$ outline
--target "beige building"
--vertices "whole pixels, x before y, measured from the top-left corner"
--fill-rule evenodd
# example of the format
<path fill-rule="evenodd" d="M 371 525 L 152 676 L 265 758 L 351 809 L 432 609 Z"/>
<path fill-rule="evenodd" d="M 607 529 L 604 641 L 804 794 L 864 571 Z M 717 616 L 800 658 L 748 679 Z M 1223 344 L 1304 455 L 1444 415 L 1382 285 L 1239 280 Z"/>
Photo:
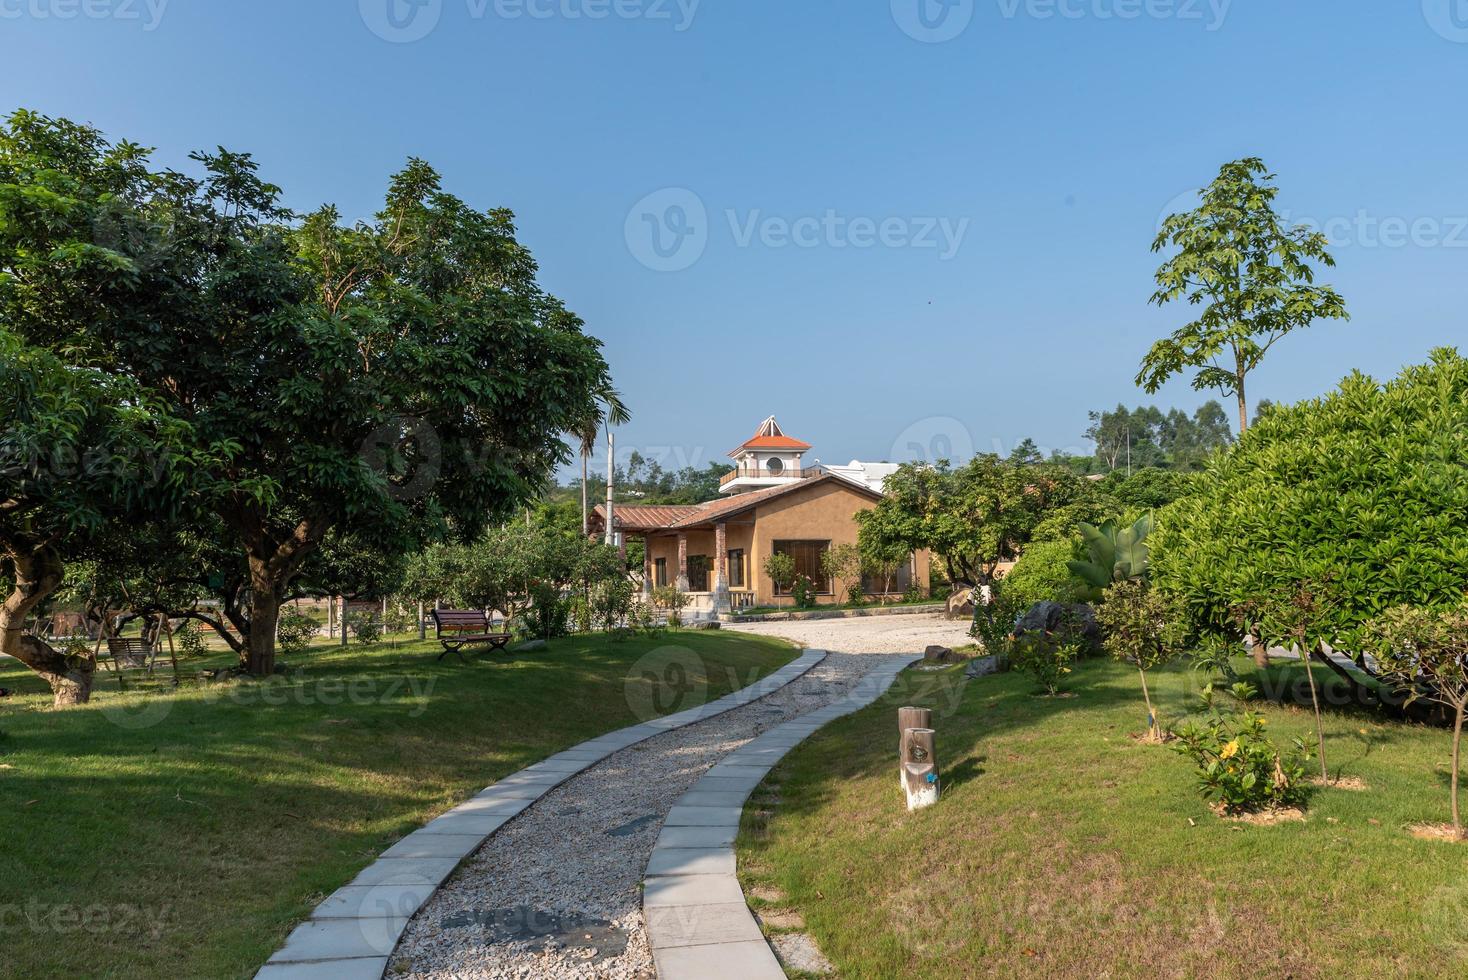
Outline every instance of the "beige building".
<path fill-rule="evenodd" d="M 694 607 L 716 612 L 748 607 L 790 605 L 794 601 L 763 572 L 766 559 L 777 551 L 794 557 L 797 573 L 810 576 L 823 603 L 843 598 L 852 582 L 830 582 L 821 567 L 821 555 L 834 546 L 858 543 L 857 512 L 875 507 L 882 496 L 866 484 L 825 471 L 804 469 L 800 460 L 810 445 L 786 436 L 771 417 L 750 440 L 730 453 L 737 466 L 723 481 L 724 499 L 688 506 L 614 505 L 614 530 L 626 536 L 645 540 L 645 589 L 672 584 L 695 597 Z M 915 582 L 925 588 L 929 585 L 929 555 L 919 551 L 889 584 L 863 577 L 863 592 L 871 598 L 904 592 Z M 595 533 L 605 533 L 606 507 L 598 506 L 592 519 Z"/>

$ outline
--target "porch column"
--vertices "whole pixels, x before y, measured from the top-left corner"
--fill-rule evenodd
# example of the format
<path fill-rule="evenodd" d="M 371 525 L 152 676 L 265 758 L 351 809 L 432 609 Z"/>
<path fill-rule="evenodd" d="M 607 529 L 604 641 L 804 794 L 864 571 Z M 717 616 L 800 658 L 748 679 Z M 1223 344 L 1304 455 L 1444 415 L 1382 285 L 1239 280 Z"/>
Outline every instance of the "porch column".
<path fill-rule="evenodd" d="M 653 588 L 654 567 L 651 552 L 651 536 L 643 537 L 644 545 L 644 574 L 642 592 L 645 599 L 650 598 Z"/>
<path fill-rule="evenodd" d="M 688 565 L 687 536 L 685 532 L 680 532 L 677 539 L 678 543 L 678 574 L 676 585 L 679 592 L 690 592 L 690 582 L 688 576 Z"/>
<path fill-rule="evenodd" d="M 716 526 L 715 558 L 714 605 L 716 613 L 730 612 L 731 606 L 728 585 L 727 562 L 727 545 L 726 524 L 720 521 Z"/>

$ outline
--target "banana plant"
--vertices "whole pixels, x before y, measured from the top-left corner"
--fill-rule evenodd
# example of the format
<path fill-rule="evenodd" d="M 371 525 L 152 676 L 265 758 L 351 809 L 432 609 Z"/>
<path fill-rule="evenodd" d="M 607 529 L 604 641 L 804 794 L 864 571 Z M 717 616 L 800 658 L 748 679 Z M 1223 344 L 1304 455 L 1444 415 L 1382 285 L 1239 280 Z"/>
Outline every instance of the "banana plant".
<path fill-rule="evenodd" d="M 1091 587 L 1097 599 L 1105 588 L 1116 582 L 1147 579 L 1149 568 L 1147 538 L 1154 526 L 1150 511 L 1129 527 L 1120 529 L 1110 520 L 1098 527 L 1087 523 L 1080 523 L 1080 531 L 1090 557 L 1088 561 L 1069 561 L 1068 566 L 1071 573 Z"/>

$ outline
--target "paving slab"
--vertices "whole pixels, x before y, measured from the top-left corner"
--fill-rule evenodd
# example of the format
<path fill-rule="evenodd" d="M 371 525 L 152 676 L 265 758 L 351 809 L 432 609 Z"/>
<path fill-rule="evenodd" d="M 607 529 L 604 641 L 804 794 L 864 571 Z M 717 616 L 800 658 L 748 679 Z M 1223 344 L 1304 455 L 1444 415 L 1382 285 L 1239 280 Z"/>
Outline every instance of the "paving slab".
<path fill-rule="evenodd" d="M 736 869 L 735 854 L 731 846 L 708 848 L 658 848 L 653 851 L 645 873 L 650 876 L 681 875 L 733 875 Z"/>
<path fill-rule="evenodd" d="M 383 853 L 381 857 L 385 859 L 450 857 L 461 858 L 475 850 L 483 841 L 482 835 L 429 834 L 419 830 L 403 838 Z"/>
<path fill-rule="evenodd" d="M 371 886 L 383 884 L 427 884 L 438 885 L 459 865 L 459 857 L 389 857 L 385 856 L 369 866 L 351 882 L 351 886 Z"/>
<path fill-rule="evenodd" d="M 654 950 L 668 947 L 722 944 L 763 939 L 762 933 L 743 900 L 730 903 L 664 907 L 644 909 L 650 943 Z"/>
<path fill-rule="evenodd" d="M 370 885 L 349 885 L 338 889 L 317 906 L 311 914 L 312 920 L 335 919 L 360 919 L 401 918 L 405 920 L 413 915 L 437 888 L 439 882 L 425 883 L 384 882 Z"/>
<path fill-rule="evenodd" d="M 654 948 L 654 958 L 659 977 L 687 977 L 702 980 L 784 980 L 785 974 L 768 945 L 762 940 L 727 943 L 711 946 L 693 946 Z"/>
<path fill-rule="evenodd" d="M 684 795 L 679 801 L 678 806 L 683 807 L 729 807 L 742 808 L 749 795 L 746 791 L 720 791 L 694 790 Z"/>
<path fill-rule="evenodd" d="M 268 964 L 255 975 L 262 980 L 380 980 L 388 963 L 387 957 L 361 957 L 363 958 L 337 959 L 315 962 Z"/>
<path fill-rule="evenodd" d="M 723 875 L 678 875 L 651 877 L 646 879 L 644 894 L 644 909 L 685 906 L 743 904 L 744 898 L 737 877 L 733 874 Z"/>
<path fill-rule="evenodd" d="M 663 827 L 657 841 L 655 848 L 694 848 L 717 847 L 731 845 L 737 836 L 737 825 L 731 826 L 726 825 L 715 827 L 685 826 L 679 827 Z"/>
<path fill-rule="evenodd" d="M 681 801 L 671 809 L 664 821 L 664 827 L 697 826 L 738 826 L 742 812 L 742 806 L 727 806 L 723 807 L 705 806 L 691 806 Z"/>
<path fill-rule="evenodd" d="M 269 959 L 270 963 L 355 959 L 381 957 L 390 955 L 407 923 L 408 916 L 390 918 L 310 920 L 294 929 L 281 949 Z"/>

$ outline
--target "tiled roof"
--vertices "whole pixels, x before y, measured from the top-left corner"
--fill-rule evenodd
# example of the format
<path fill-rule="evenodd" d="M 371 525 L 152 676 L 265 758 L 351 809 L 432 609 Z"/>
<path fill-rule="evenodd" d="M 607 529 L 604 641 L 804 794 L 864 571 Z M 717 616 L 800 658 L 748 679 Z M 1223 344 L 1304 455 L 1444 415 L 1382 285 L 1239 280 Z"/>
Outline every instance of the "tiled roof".
<path fill-rule="evenodd" d="M 825 474 L 781 486 L 738 495 L 693 506 L 621 505 L 615 507 L 616 525 L 625 530 L 663 530 L 686 529 L 723 519 L 752 508 L 767 500 L 827 481 L 837 480 L 844 486 L 877 499 L 881 496 L 864 486 L 831 474 Z M 597 505 L 595 512 L 605 519 L 605 505 Z"/>
<path fill-rule="evenodd" d="M 756 436 L 742 444 L 737 451 L 747 449 L 779 449 L 805 451 L 813 447 L 809 444 L 787 436 Z"/>

